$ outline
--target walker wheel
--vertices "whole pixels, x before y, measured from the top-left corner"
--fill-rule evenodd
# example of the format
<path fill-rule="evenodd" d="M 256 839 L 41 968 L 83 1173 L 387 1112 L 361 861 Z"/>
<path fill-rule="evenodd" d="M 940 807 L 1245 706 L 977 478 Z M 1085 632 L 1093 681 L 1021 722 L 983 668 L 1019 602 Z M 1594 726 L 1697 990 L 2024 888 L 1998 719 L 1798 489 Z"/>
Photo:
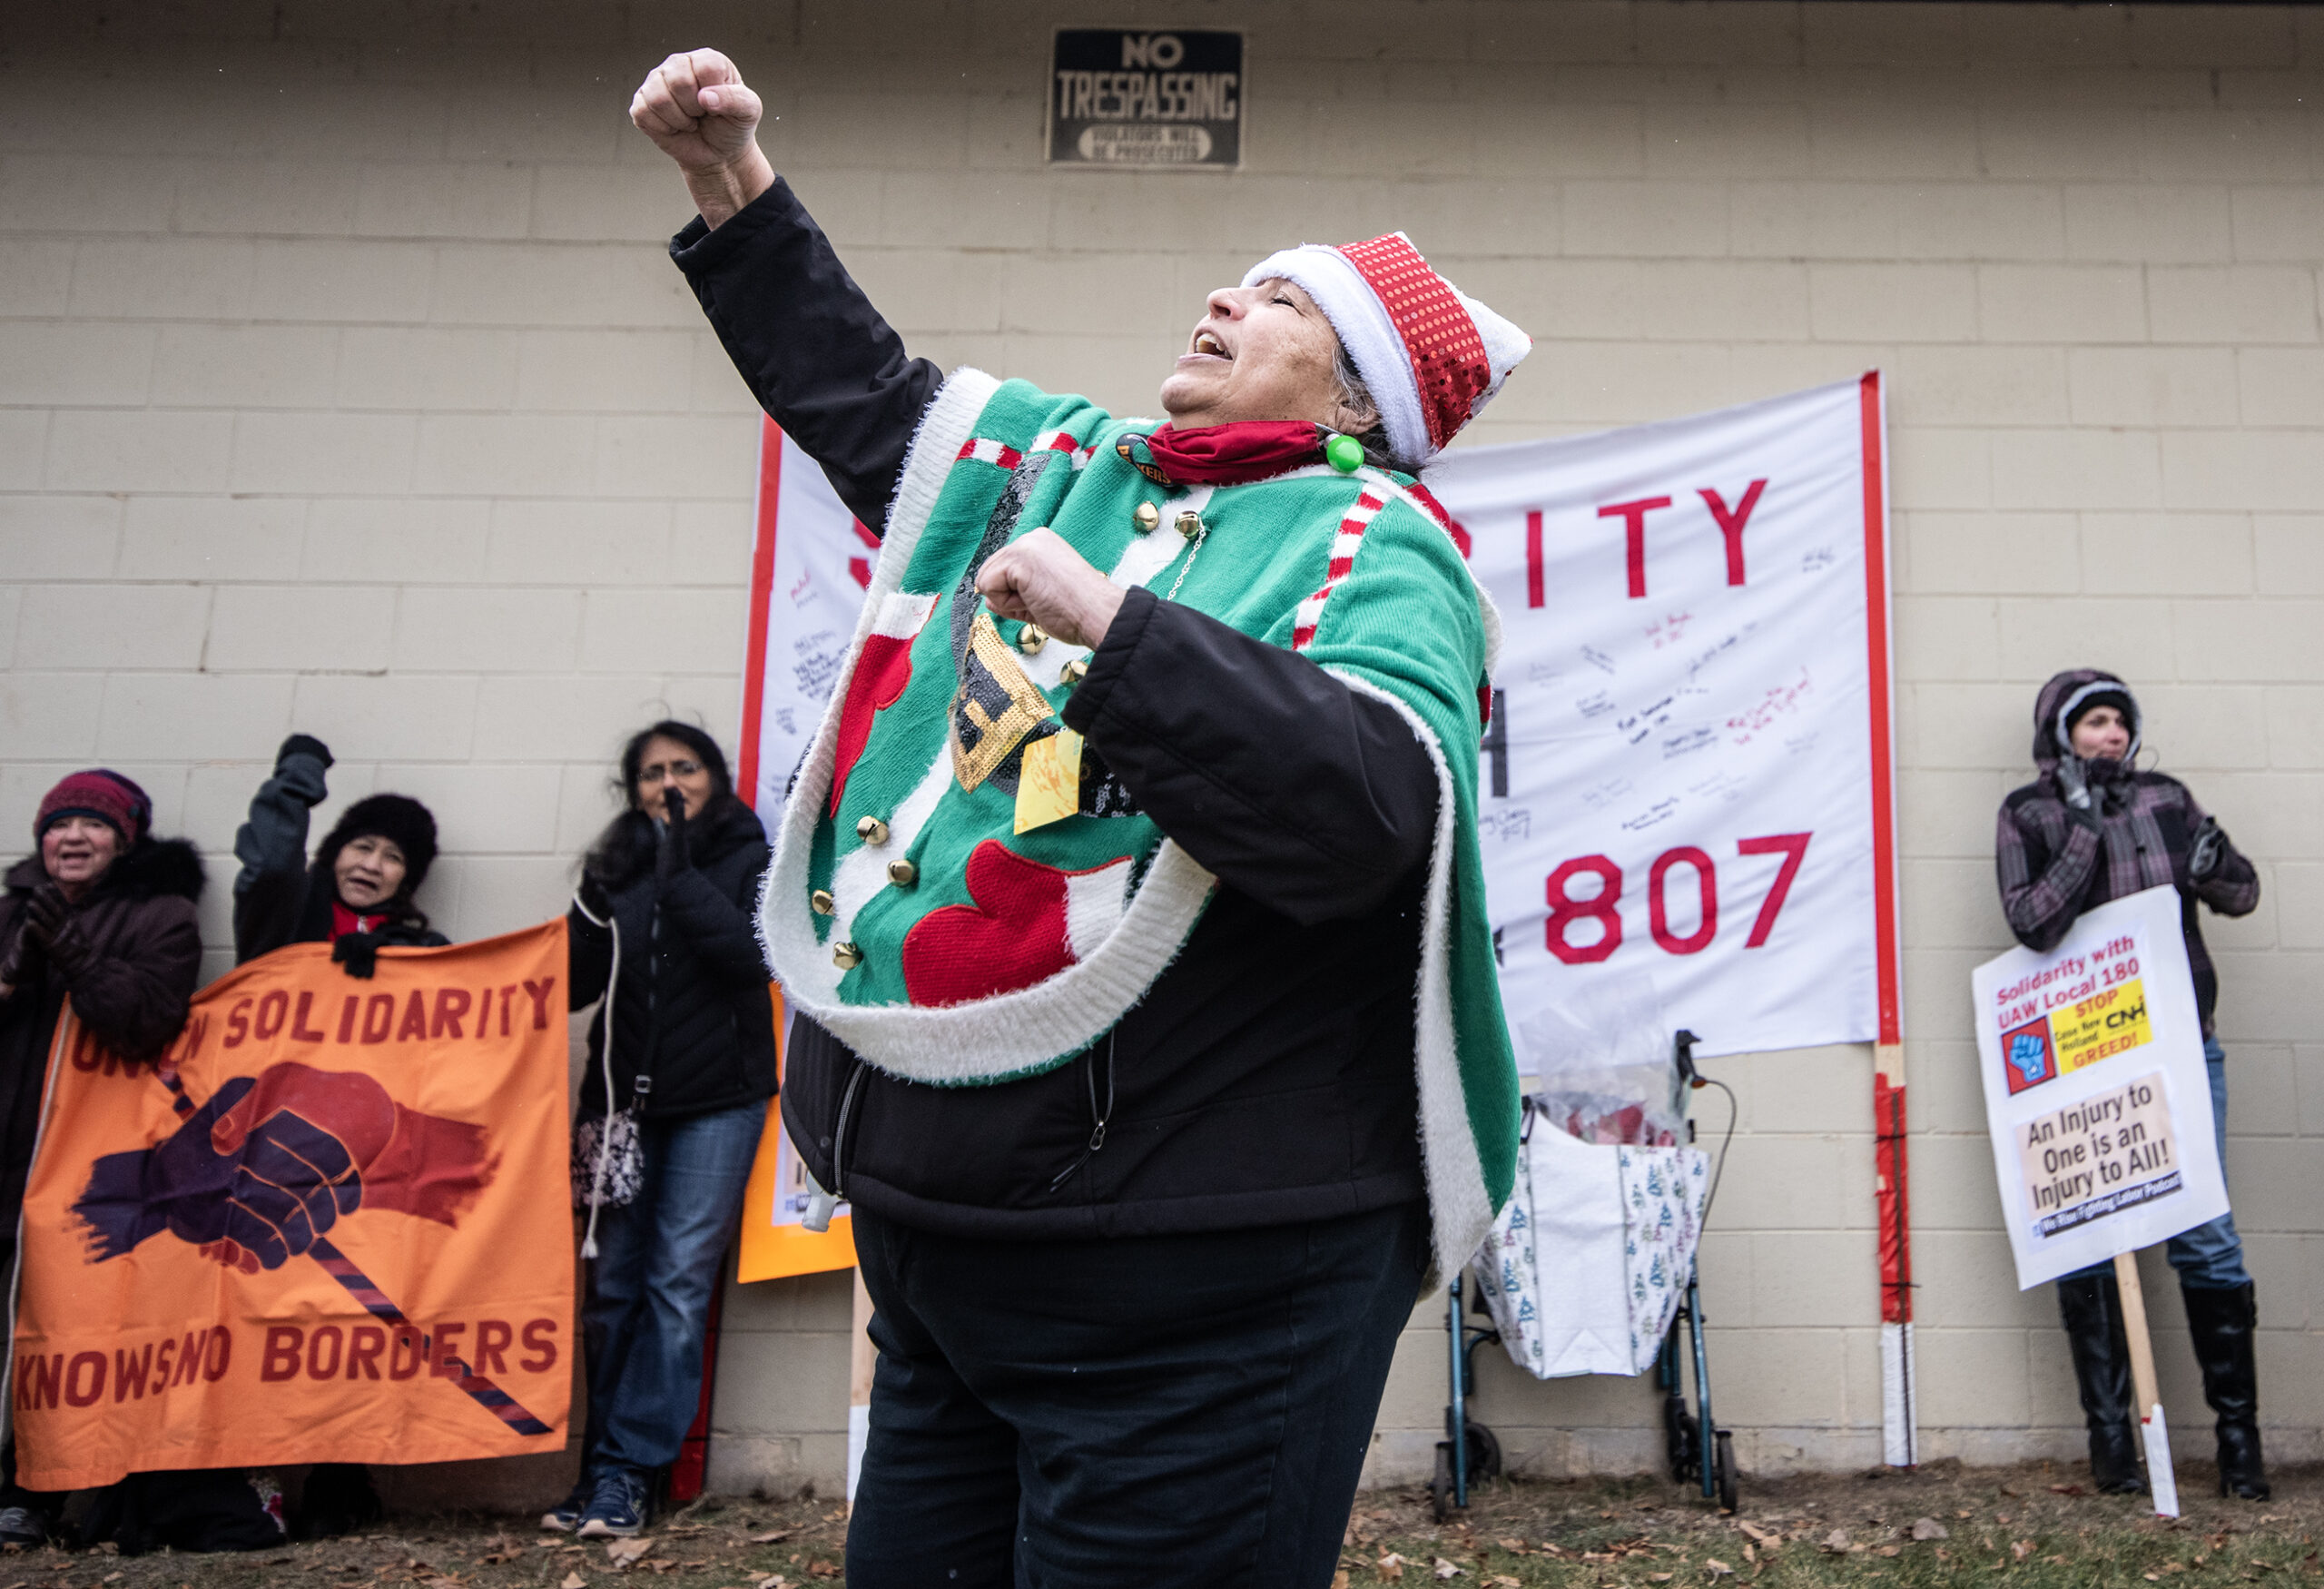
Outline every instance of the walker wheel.
<path fill-rule="evenodd" d="M 1717 1497 L 1722 1513 L 1731 1515 L 1738 1511 L 1738 1479 L 1730 1430 L 1718 1430 L 1715 1434 L 1715 1451 Z"/>
<path fill-rule="evenodd" d="M 1673 1483 L 1684 1485 L 1699 1477 L 1699 1426 L 1696 1419 L 1677 1397 L 1666 1398 L 1664 1408 L 1667 1446 Z"/>
<path fill-rule="evenodd" d="M 1497 1437 L 1488 1426 L 1470 1421 L 1466 1426 L 1468 1444 L 1468 1478 L 1472 1486 L 1499 1477 L 1502 1470 L 1502 1454 Z"/>

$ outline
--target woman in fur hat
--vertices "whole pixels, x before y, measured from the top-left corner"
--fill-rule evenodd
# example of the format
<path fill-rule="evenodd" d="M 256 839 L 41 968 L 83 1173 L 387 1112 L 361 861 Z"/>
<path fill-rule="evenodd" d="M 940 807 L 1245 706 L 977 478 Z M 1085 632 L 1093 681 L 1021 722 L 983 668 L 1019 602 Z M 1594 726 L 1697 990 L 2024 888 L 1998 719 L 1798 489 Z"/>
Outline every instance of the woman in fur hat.
<path fill-rule="evenodd" d="M 291 943 L 328 942 L 351 975 L 369 978 L 379 947 L 438 947 L 448 943 L 413 901 L 437 854 L 436 821 L 424 804 L 408 796 L 380 793 L 350 804 L 309 862 L 306 848 L 312 809 L 327 797 L 326 773 L 335 761 L 323 741 L 294 733 L 280 747 L 273 775 L 256 792 L 234 846 L 241 866 L 235 882 L 234 925 L 238 964 Z"/>
<path fill-rule="evenodd" d="M 40 1119 L 47 1060 L 64 998 L 71 996 L 76 1018 L 103 1048 L 134 1064 L 156 1059 L 180 1031 L 198 979 L 202 953 L 196 906 L 204 885 L 203 864 L 189 841 L 152 837 L 153 804 L 135 782 L 108 769 L 92 769 L 67 775 L 42 799 L 34 824 L 35 850 L 8 872 L 0 903 L 0 1283 L 14 1273 L 19 1217 Z M 40 1498 L 15 1487 L 12 1447 L 0 1499 L 0 1543 L 40 1544 L 50 1521 Z"/>
<path fill-rule="evenodd" d="M 396 794 L 373 794 L 350 804 L 309 861 L 307 844 L 312 809 L 327 797 L 326 774 L 335 760 L 328 746 L 315 736 L 294 733 L 280 747 L 273 775 L 261 785 L 236 836 L 235 854 L 241 864 L 234 883 L 234 927 L 238 964 L 293 943 L 330 943 L 334 957 L 351 976 L 369 979 L 380 947 L 439 947 L 451 941 L 433 928 L 414 900 L 438 854 L 438 831 L 432 814 L 419 801 Z M 385 1508 L 363 1464 L 320 1464 L 310 1472 L 300 1497 L 300 1532 L 314 1538 L 344 1534 L 379 1519 Z M 223 1508 L 229 1513 L 241 1507 L 241 1495 L 234 1491 Z"/>
<path fill-rule="evenodd" d="M 2214 1034 L 2219 981 L 2201 933 L 2197 904 L 2230 917 L 2248 915 L 2260 900 L 2259 873 L 2178 779 L 2134 765 L 2141 741 L 2141 712 L 2128 685 L 2109 672 L 2077 668 L 2058 674 L 2042 687 L 2034 711 L 2034 756 L 2040 777 L 2009 794 L 1998 814 L 1997 868 L 2003 905 L 2014 933 L 2025 946 L 2044 953 L 2060 943 L 2081 913 L 2113 899 L 2167 883 L 2181 893 L 2182 930 L 2201 1024 L 2221 1163 L 2225 1165 L 2225 1051 Z M 2231 1212 L 2170 1239 L 2165 1253 L 2177 1273 L 2208 1402 L 2215 1412 L 2221 1493 L 2257 1501 L 2269 1497 L 2256 1407 L 2255 1291 Z M 2112 1263 L 2081 1270 L 2058 1281 L 2059 1298 L 2087 1422 L 2093 1479 L 2103 1493 L 2142 1493 L 2127 1343 Z"/>
<path fill-rule="evenodd" d="M 820 1196 L 847 1198 L 879 1355 L 847 1556 L 851 1584 L 1317 1585 L 1329 1582 L 1395 1344 L 1429 1271 L 1464 1264 L 1511 1190 L 1517 1149 L 1517 1086 L 1499 1002 L 1474 826 L 1481 712 L 1495 623 L 1418 470 L 1492 397 L 1530 341 L 1435 271 L 1403 234 L 1280 252 L 1206 297 L 1158 395 L 1168 423 L 1118 419 L 1084 400 L 911 359 L 755 143 L 761 104 L 724 55 L 672 55 L 635 94 L 632 120 L 678 163 L 700 212 L 672 252 L 755 396 L 883 540 L 852 646 L 779 825 L 758 924 L 793 1012 L 782 1117 Z"/>

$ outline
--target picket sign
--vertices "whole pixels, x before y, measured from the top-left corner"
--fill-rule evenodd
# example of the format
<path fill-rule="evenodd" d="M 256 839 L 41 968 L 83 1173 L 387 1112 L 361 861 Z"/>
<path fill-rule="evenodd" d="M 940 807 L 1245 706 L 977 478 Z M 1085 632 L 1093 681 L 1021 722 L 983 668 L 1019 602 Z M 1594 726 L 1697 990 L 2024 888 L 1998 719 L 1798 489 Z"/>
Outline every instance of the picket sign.
<path fill-rule="evenodd" d="M 2000 1196 L 2021 1289 L 2113 1260 L 2129 1335 L 2149 1481 L 2158 1514 L 2178 1515 L 2164 1414 L 2158 1394 L 2135 1252 L 2226 1214 L 2230 1207 L 2215 1138 L 2201 1022 L 2182 933 L 2178 890 L 2167 883 L 2083 912 L 2063 941 L 2046 954 L 2018 947 L 1974 969 L 1972 986 L 1981 1073 Z"/>
<path fill-rule="evenodd" d="M 1981 1074 L 2004 1219 L 2022 1289 L 2159 1242 L 2227 1213 L 2229 1203 L 2215 1141 L 2201 1022 L 2181 930 L 2180 895 L 2167 883 L 2085 911 L 2056 948 L 2045 954 L 2017 947 L 1974 969 L 1972 980 Z"/>

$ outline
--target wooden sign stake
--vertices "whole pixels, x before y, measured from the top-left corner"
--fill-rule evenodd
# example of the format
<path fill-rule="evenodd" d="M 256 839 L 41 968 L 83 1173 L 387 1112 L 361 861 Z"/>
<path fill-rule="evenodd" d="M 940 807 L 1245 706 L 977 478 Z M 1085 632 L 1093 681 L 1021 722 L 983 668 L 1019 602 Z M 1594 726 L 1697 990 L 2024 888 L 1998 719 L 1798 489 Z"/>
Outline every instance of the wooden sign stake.
<path fill-rule="evenodd" d="M 868 1412 L 877 1352 L 867 1332 L 874 1309 L 859 1268 L 852 1270 L 853 1298 L 846 1484 L 846 1498 L 850 1512 L 857 1491 L 862 1458 L 868 1436 Z"/>
<path fill-rule="evenodd" d="M 2143 1296 L 2134 1253 L 2121 1253 L 2113 1258 L 2130 1354 L 2137 1413 L 2154 1509 L 2159 1515 L 2177 1517 L 2180 1512 L 2164 1415 L 2160 1400 Z"/>

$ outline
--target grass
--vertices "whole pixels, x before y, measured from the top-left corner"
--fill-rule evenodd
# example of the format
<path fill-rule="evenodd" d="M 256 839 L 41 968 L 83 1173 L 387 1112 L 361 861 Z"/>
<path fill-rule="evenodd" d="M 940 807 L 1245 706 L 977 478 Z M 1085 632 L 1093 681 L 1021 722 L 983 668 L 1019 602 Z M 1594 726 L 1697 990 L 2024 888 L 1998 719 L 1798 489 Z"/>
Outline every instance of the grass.
<path fill-rule="evenodd" d="M 1727 1517 L 1676 1486 L 1648 1480 L 1494 1484 L 1475 1496 L 1468 1513 L 1440 1527 L 1417 1501 L 1363 1497 L 1342 1559 L 1347 1589 L 1450 1583 L 1470 1589 L 1727 1584 L 1802 1589 L 1828 1585 L 1916 1586 L 1991 1582 L 2022 1589 L 2293 1582 L 2320 1572 L 2316 1536 L 2324 1526 L 2324 1475 L 2285 1475 L 2264 1506 L 2183 1493 L 2181 1519 L 2156 1519 L 2143 1498 L 2094 1496 L 2080 1472 L 2045 1466 L 1977 1471 L 1947 1463 L 1915 1472 L 1745 1482 L 1739 1515 Z M 2208 1481 L 2187 1472 L 2182 1486 Z"/>
<path fill-rule="evenodd" d="M 2184 1517 L 2157 1520 L 2141 1500 L 2085 1495 L 2080 1471 L 2046 1466 L 1974 1470 L 1945 1463 L 1915 1472 L 1745 1481 L 1740 1515 L 1725 1517 L 1679 1487 L 1649 1479 L 1497 1482 L 1476 1492 L 1469 1511 L 1439 1526 L 1418 1490 L 1362 1495 L 1342 1555 L 1343 1589 L 1454 1585 L 1456 1589 L 1744 1584 L 1782 1589 L 1878 1584 L 1883 1589 L 1973 1583 L 2035 1589 L 2324 1583 L 2316 1538 L 2324 1532 L 2324 1471 L 2278 1474 L 2276 1499 L 2260 1506 L 2211 1498 L 2196 1471 L 2182 1472 Z M 525 1519 L 466 1515 L 400 1520 L 378 1534 L 241 1555 L 126 1557 L 9 1547 L 0 1557 L 0 1589 L 811 1589 L 843 1585 L 844 1513 L 830 1500 L 705 1501 L 655 1528 L 622 1561 L 602 1545 L 538 1535 Z"/>

